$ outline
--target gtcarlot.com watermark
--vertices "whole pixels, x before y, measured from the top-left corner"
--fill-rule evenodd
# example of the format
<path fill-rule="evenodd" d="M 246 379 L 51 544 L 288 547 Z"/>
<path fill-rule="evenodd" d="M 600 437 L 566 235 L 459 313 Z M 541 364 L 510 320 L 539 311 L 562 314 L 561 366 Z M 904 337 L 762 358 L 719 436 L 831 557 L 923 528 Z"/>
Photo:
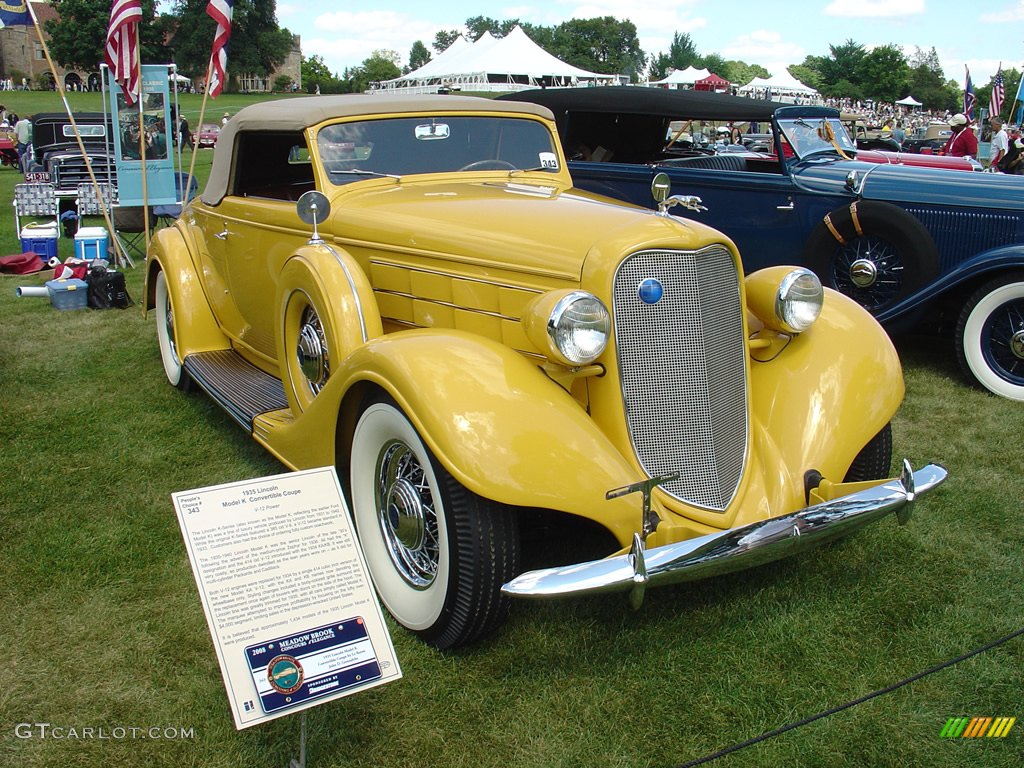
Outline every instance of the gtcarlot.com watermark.
<path fill-rule="evenodd" d="M 194 738 L 194 729 L 190 727 L 166 726 L 126 726 L 66 725 L 36 722 L 38 723 L 19 723 L 14 726 L 14 737 L 21 739 L 88 740 L 190 740 Z"/>

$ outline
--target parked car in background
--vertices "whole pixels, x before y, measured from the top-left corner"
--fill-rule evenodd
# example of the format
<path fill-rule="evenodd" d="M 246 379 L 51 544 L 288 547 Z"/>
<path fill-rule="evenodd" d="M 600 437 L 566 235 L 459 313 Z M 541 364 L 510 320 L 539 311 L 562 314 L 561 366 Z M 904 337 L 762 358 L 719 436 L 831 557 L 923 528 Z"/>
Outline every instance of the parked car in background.
<path fill-rule="evenodd" d="M 400 624 L 442 649 L 474 641 L 502 623 L 512 597 L 541 598 L 624 590 L 637 606 L 647 585 L 699 578 L 761 563 L 832 538 L 905 506 L 946 476 L 932 465 L 890 480 L 891 422 L 904 393 L 899 358 L 875 318 L 801 268 L 780 267 L 744 277 L 734 243 L 710 227 L 667 214 L 626 205 L 573 188 L 550 111 L 541 106 L 462 97 L 356 96 L 287 99 L 245 107 L 221 131 L 207 186 L 173 225 L 156 232 L 147 261 L 145 307 L 156 311 L 157 338 L 166 377 L 177 388 L 198 385 L 289 468 L 337 466 L 373 582 L 383 603 Z M 522 573 L 522 561 L 552 567 Z"/>
<path fill-rule="evenodd" d="M 212 148 L 216 146 L 220 130 L 220 126 L 213 123 L 205 123 L 200 126 L 200 129 L 193 134 L 193 138 L 196 148 L 200 148 L 207 147 Z"/>
<path fill-rule="evenodd" d="M 74 113 L 74 125 L 66 113 L 37 113 L 32 118 L 33 132 L 32 155 L 28 170 L 36 181 L 46 180 L 55 184 L 58 196 L 71 197 L 76 195 L 79 184 L 91 182 L 87 164 L 75 135 L 76 126 L 94 175 L 99 181 L 111 183 L 116 189 L 117 183 L 116 166 L 114 160 L 110 118 L 102 113 Z"/>
<path fill-rule="evenodd" d="M 903 144 L 903 150 L 912 153 L 933 154 L 941 151 L 952 134 L 952 130 L 947 122 L 932 121 L 928 124 L 917 128 L 907 136 Z"/>
<path fill-rule="evenodd" d="M 605 147 L 611 161 L 570 160 L 575 186 L 640 205 L 656 207 L 649 190 L 656 174 L 666 173 L 674 190 L 700 198 L 702 205 L 679 209 L 678 215 L 720 228 L 737 243 L 748 271 L 795 261 L 812 269 L 825 283 L 859 302 L 894 332 L 917 327 L 939 328 L 954 338 L 956 354 L 967 376 L 994 393 L 1024 401 L 1024 177 L 964 172 L 939 166 L 949 158 L 926 160 L 933 168 L 901 164 L 900 159 L 922 156 L 859 152 L 833 109 L 736 98 L 716 94 L 629 87 L 604 88 L 531 90 L 499 97 L 546 105 L 554 112 L 567 152 L 581 143 Z M 750 122 L 772 127 L 773 152 L 706 156 L 675 149 L 669 125 L 680 120 Z M 892 162 L 877 162 L 875 155 L 891 156 Z"/>

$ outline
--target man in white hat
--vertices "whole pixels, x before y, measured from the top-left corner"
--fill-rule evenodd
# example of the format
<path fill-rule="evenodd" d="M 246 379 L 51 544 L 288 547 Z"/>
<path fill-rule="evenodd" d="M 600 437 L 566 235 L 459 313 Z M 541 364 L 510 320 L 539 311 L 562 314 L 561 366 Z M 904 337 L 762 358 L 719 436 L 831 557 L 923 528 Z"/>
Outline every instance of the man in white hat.
<path fill-rule="evenodd" d="M 978 153 L 978 141 L 976 135 L 968 126 L 968 118 L 962 113 L 957 113 L 950 118 L 949 123 L 953 133 L 942 149 L 942 154 L 958 157 L 965 157 L 976 158 Z"/>

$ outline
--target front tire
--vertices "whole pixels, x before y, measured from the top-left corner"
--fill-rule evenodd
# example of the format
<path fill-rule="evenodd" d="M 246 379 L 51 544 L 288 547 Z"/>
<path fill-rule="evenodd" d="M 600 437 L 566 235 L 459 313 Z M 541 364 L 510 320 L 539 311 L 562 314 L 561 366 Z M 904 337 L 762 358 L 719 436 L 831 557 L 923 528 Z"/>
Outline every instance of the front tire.
<path fill-rule="evenodd" d="M 977 290 L 969 299 L 960 314 L 955 335 L 958 359 L 965 374 L 977 384 L 997 395 L 1019 401 L 1024 401 L 1024 273 L 1009 273 L 990 281 Z"/>
<path fill-rule="evenodd" d="M 157 272 L 155 288 L 156 329 L 161 358 L 166 378 L 171 385 L 182 391 L 190 391 L 192 381 L 183 366 L 177 350 L 176 340 L 177 334 L 174 322 L 174 313 L 164 272 L 161 270 Z"/>
<path fill-rule="evenodd" d="M 500 586 L 517 574 L 519 550 L 516 518 L 510 509 L 473 494 L 456 481 L 434 457 L 403 413 L 390 401 L 376 401 L 365 408 L 354 430 L 350 474 L 353 513 L 361 546 L 377 592 L 388 611 L 402 625 L 436 648 L 447 649 L 477 641 L 497 628 L 508 617 L 509 600 L 500 593 Z"/>
<path fill-rule="evenodd" d="M 890 422 L 863 448 L 854 460 L 844 478 L 844 482 L 859 482 L 873 480 L 885 479 L 890 476 L 889 472 L 892 461 L 892 434 Z"/>

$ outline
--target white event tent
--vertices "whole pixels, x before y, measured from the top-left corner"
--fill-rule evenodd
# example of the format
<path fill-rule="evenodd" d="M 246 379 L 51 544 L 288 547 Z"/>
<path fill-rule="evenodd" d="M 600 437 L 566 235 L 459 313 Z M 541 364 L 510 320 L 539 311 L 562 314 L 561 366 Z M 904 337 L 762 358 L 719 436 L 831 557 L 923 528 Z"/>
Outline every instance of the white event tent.
<path fill-rule="evenodd" d="M 657 86 L 665 86 L 669 88 L 678 88 L 679 85 L 688 85 L 692 87 L 696 81 L 704 79 L 710 76 L 710 71 L 707 69 L 697 69 L 691 65 L 683 70 L 675 70 L 669 73 L 665 78 L 655 81 L 650 81 L 648 85 Z"/>
<path fill-rule="evenodd" d="M 532 41 L 518 25 L 504 38 L 496 38 L 486 31 L 475 43 L 470 43 L 460 36 L 450 47 L 422 67 L 401 77 L 375 84 L 370 93 L 434 93 L 443 88 L 448 89 L 483 91 L 513 91 L 546 86 L 574 86 L 584 82 L 609 84 L 617 81 L 617 76 L 594 73 L 570 65 L 549 54 Z"/>
<path fill-rule="evenodd" d="M 786 102 L 791 102 L 798 98 L 816 101 L 821 97 L 816 90 L 805 85 L 793 77 L 788 72 L 784 71 L 779 75 L 766 78 L 755 78 L 749 83 L 738 88 L 738 94 L 749 97 L 760 98 Z"/>

